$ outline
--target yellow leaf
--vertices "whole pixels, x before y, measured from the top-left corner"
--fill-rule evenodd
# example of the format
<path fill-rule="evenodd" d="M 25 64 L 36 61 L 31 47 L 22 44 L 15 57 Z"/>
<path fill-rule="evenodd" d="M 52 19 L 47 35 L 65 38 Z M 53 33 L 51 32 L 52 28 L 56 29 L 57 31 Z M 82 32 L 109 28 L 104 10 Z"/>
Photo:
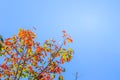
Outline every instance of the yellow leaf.
<path fill-rule="evenodd" d="M 63 58 L 66 62 L 66 53 L 65 53 L 63 54 L 62 55 Z"/>
<path fill-rule="evenodd" d="M 72 48 L 68 48 L 68 51 L 73 52 Z"/>
<path fill-rule="evenodd" d="M 48 47 L 46 46 L 48 45 L 44 44 L 44 48 Z"/>
<path fill-rule="evenodd" d="M 32 55 L 32 50 L 31 49 L 27 49 L 29 50 L 27 51 L 29 55 Z"/>
<path fill-rule="evenodd" d="M 22 48 L 18 48 L 18 52 L 23 52 L 23 49 Z"/>

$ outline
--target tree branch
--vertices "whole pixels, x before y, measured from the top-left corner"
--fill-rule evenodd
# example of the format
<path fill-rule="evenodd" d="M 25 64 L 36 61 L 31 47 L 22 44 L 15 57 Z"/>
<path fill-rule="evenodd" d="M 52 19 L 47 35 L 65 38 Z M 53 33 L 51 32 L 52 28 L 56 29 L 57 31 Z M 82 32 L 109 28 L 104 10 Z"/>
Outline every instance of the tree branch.
<path fill-rule="evenodd" d="M 55 58 L 54 56 L 52 59 L 44 69 L 39 73 L 37 77 L 34 78 L 34 80 L 38 78 L 49 66 L 53 61 Z M 63 42 L 57 51 L 56 54 L 59 52 L 63 45 Z"/>
<path fill-rule="evenodd" d="M 18 63 L 18 66 L 17 71 L 15 75 L 15 79 L 14 80 L 18 79 L 17 78 L 17 76 L 20 64 L 22 61 L 21 59 Z M 23 55 L 20 55 L 22 58 L 24 55 L 24 53 L 21 54 Z M 19 54 L 19 53 L 16 48 L 16 52 Z"/>

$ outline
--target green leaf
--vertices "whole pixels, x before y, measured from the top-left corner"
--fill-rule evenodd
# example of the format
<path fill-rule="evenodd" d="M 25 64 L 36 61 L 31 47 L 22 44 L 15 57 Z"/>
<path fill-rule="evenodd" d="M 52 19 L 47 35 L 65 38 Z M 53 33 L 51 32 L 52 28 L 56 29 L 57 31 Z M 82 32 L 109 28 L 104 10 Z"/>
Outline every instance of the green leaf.
<path fill-rule="evenodd" d="M 51 74 L 52 78 L 54 79 L 55 78 L 55 74 Z"/>
<path fill-rule="evenodd" d="M 1 56 L 2 56 L 1 52 L 0 55 Z"/>
<path fill-rule="evenodd" d="M 0 53 L 2 49 L 2 44 L 0 44 Z"/>
<path fill-rule="evenodd" d="M 28 77 L 28 74 L 22 74 L 21 77 L 24 78 Z"/>
<path fill-rule="evenodd" d="M 1 35 L 0 34 L 0 39 L 3 44 L 4 42 L 4 41 Z"/>

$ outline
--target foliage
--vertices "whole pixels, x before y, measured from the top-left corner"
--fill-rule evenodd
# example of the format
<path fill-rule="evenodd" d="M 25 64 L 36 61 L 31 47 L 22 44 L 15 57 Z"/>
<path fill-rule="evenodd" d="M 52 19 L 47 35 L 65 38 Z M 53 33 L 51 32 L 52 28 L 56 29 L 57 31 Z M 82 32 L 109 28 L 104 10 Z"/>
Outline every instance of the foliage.
<path fill-rule="evenodd" d="M 67 32 L 63 30 L 63 34 L 62 39 L 63 37 L 63 43 L 61 44 L 59 44 L 53 39 L 46 40 L 43 45 L 40 45 L 40 43 L 35 41 L 36 36 L 35 33 L 30 30 L 28 30 L 20 29 L 17 35 L 14 35 L 13 37 L 5 39 L 4 43 L 2 47 L 2 51 L 1 52 L 3 58 L 4 56 L 4 61 L 0 66 L 0 77 L 1 79 L 10 80 L 18 80 L 21 78 L 27 78 L 30 80 L 54 80 L 57 73 L 59 75 L 58 79 L 60 80 L 64 80 L 63 76 L 60 74 L 65 71 L 65 67 L 64 69 L 62 66 L 65 62 L 69 62 L 72 58 L 73 51 L 71 48 L 65 49 L 64 46 L 66 46 L 66 42 L 71 43 L 72 41 L 71 37 L 65 33 Z"/>
<path fill-rule="evenodd" d="M 3 38 L 0 34 L 0 53 L 2 49 L 2 45 L 4 42 Z M 1 57 L 1 52 L 0 55 Z"/>

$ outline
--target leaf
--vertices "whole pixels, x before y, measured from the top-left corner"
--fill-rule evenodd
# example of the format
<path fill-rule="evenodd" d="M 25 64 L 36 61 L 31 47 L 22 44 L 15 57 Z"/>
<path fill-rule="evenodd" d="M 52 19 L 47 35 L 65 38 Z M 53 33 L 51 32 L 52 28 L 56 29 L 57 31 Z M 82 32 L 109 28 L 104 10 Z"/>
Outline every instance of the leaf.
<path fill-rule="evenodd" d="M 1 52 L 0 51 L 0 56 L 2 56 Z"/>
<path fill-rule="evenodd" d="M 64 41 L 64 45 L 66 45 L 66 41 Z"/>
<path fill-rule="evenodd" d="M 53 79 L 55 78 L 55 74 L 53 74 L 51 75 Z"/>
<path fill-rule="evenodd" d="M 68 50 L 70 53 L 74 53 L 73 52 L 72 48 L 68 48 Z"/>
<path fill-rule="evenodd" d="M 36 49 L 36 53 L 37 53 L 41 52 L 41 49 L 39 45 Z"/>
<path fill-rule="evenodd" d="M 39 58 L 36 54 L 36 56 L 34 56 L 34 60 L 37 61 L 39 60 Z"/>
<path fill-rule="evenodd" d="M 0 78 L 2 78 L 2 74 L 0 72 Z"/>
<path fill-rule="evenodd" d="M 61 74 L 59 77 L 59 80 L 64 80 L 63 76 Z"/>
<path fill-rule="evenodd" d="M 44 44 L 44 48 L 47 48 L 47 46 L 48 45 Z"/>
<path fill-rule="evenodd" d="M 61 55 L 58 53 L 56 53 L 56 57 L 59 57 Z"/>
<path fill-rule="evenodd" d="M 4 41 L 1 35 L 0 36 L 0 40 L 3 44 L 4 42 Z"/>
<path fill-rule="evenodd" d="M 23 78 L 29 77 L 28 76 L 28 74 L 26 73 L 24 73 L 20 76 Z"/>
<path fill-rule="evenodd" d="M 28 70 L 25 68 L 23 68 L 23 72 L 26 72 Z"/>
<path fill-rule="evenodd" d="M 23 52 L 23 49 L 22 48 L 18 48 L 18 52 Z"/>
<path fill-rule="evenodd" d="M 64 54 L 66 53 L 62 54 L 62 58 L 63 58 L 65 62 L 66 60 L 66 54 Z"/>
<path fill-rule="evenodd" d="M 70 43 L 74 41 L 69 37 L 68 36 L 67 41 Z"/>
<path fill-rule="evenodd" d="M 32 55 L 32 50 L 29 48 L 27 51 L 27 53 L 30 55 L 28 56 Z"/>
<path fill-rule="evenodd" d="M 32 66 L 27 67 L 29 68 L 31 74 L 33 71 Z"/>
<path fill-rule="evenodd" d="M 64 60 L 65 59 L 61 58 L 61 64 L 64 64 Z"/>

